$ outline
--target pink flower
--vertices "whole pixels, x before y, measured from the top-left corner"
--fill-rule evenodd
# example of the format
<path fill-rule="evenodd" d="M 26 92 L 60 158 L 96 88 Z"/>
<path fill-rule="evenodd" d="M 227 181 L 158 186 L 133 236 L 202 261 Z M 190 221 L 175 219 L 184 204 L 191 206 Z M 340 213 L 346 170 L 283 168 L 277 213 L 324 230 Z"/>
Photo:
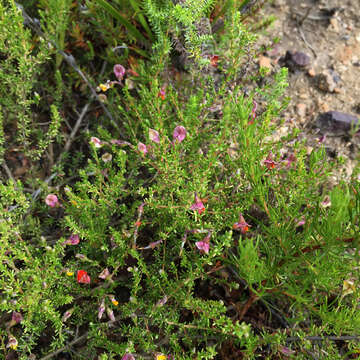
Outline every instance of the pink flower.
<path fill-rule="evenodd" d="M 145 155 L 148 151 L 146 145 L 140 142 L 138 144 L 138 150 Z"/>
<path fill-rule="evenodd" d="M 240 212 L 239 217 L 239 222 L 234 223 L 233 225 L 233 229 L 236 230 L 240 230 L 241 233 L 244 234 L 247 232 L 248 232 L 250 226 L 245 220 L 242 214 Z"/>
<path fill-rule="evenodd" d="M 202 241 L 200 241 L 195 243 L 196 247 L 201 251 L 207 254 L 209 253 L 209 248 L 210 246 L 208 242 Z"/>
<path fill-rule="evenodd" d="M 205 208 L 200 198 L 198 197 L 196 191 L 194 194 L 195 199 L 195 203 L 190 207 L 190 210 L 198 211 L 199 215 L 200 214 L 205 211 Z"/>
<path fill-rule="evenodd" d="M 135 357 L 131 354 L 125 353 L 127 354 L 124 354 L 121 360 L 135 360 Z"/>
<path fill-rule="evenodd" d="M 303 217 L 301 220 L 295 219 L 296 225 L 294 226 L 298 227 L 304 225 L 306 222 L 305 218 Z"/>
<path fill-rule="evenodd" d="M 78 283 L 89 284 L 91 280 L 90 277 L 86 271 L 82 270 L 78 270 L 77 275 L 77 279 Z"/>
<path fill-rule="evenodd" d="M 122 80 L 124 76 L 126 71 L 124 67 L 122 65 L 118 64 L 116 64 L 113 69 L 115 75 L 118 80 L 120 81 Z"/>
<path fill-rule="evenodd" d="M 68 240 L 65 241 L 64 244 L 69 245 L 75 245 L 79 244 L 80 240 L 78 235 L 76 234 L 71 234 Z"/>
<path fill-rule="evenodd" d="M 207 254 L 209 253 L 210 243 L 209 245 L 211 234 L 210 230 L 207 235 L 202 239 L 204 240 L 195 243 L 196 247 L 202 252 L 206 253 Z"/>
<path fill-rule="evenodd" d="M 11 321 L 15 324 L 16 324 L 20 323 L 23 319 L 23 317 L 21 313 L 13 311 L 12 316 L 12 317 Z"/>
<path fill-rule="evenodd" d="M 98 319 L 100 320 L 102 317 L 105 310 L 105 301 L 103 298 L 99 306 L 98 311 Z"/>
<path fill-rule="evenodd" d="M 156 143 L 159 143 L 160 142 L 159 135 L 158 131 L 157 131 L 153 129 L 149 129 L 149 136 L 150 140 Z"/>
<path fill-rule="evenodd" d="M 187 132 L 185 128 L 186 127 L 180 126 L 176 126 L 173 133 L 173 138 L 174 142 L 177 141 L 180 143 L 181 142 L 185 139 Z"/>
<path fill-rule="evenodd" d="M 108 317 L 110 320 L 111 321 L 116 321 L 116 318 L 115 318 L 113 310 L 112 310 L 109 308 L 106 309 L 106 310 Z"/>
<path fill-rule="evenodd" d="M 54 194 L 51 194 L 47 195 L 45 199 L 45 203 L 49 206 L 53 208 L 59 206 L 59 201 L 56 195 Z"/>
<path fill-rule="evenodd" d="M 165 100 L 165 95 L 166 95 L 165 91 L 165 87 L 164 86 L 159 90 L 158 94 L 158 98 L 159 97 L 163 100 Z"/>
<path fill-rule="evenodd" d="M 90 142 L 91 143 L 96 147 L 94 148 L 98 148 L 102 147 L 102 141 L 96 137 L 91 137 Z"/>
<path fill-rule="evenodd" d="M 265 166 L 270 170 L 275 168 L 276 164 L 275 160 L 274 162 L 272 158 L 272 153 L 270 152 L 264 162 Z"/>
<path fill-rule="evenodd" d="M 102 279 L 106 280 L 105 279 L 110 276 L 110 272 L 109 272 L 108 268 L 105 268 L 99 275 L 98 277 L 101 279 Z"/>

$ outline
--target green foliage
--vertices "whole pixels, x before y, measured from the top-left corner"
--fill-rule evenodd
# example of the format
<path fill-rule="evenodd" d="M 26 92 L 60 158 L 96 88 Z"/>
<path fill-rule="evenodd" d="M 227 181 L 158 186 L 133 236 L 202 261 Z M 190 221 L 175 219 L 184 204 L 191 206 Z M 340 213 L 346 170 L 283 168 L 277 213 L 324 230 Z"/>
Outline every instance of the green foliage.
<path fill-rule="evenodd" d="M 34 51 L 30 31 L 24 28 L 23 19 L 21 12 L 15 5 L 14 1 L 10 1 L 0 4 L 0 25 L 3 30 L 0 35 L 1 66 L 0 77 L 0 103 L 2 115 L 2 128 L 5 126 L 13 130 L 8 132 L 17 135 L 8 138 L 7 141 L 21 147 L 25 155 L 34 160 L 40 158 L 43 153 L 45 148 L 49 145 L 56 135 L 61 120 L 54 107 L 52 110 L 53 119 L 48 132 L 45 136 L 43 131 L 37 123 L 33 109 L 37 104 L 39 96 L 34 90 L 36 86 L 41 70 L 41 65 L 45 63 L 49 56 L 49 51 L 46 44 L 43 42 L 39 44 L 38 48 Z M 36 147 L 38 141 L 40 146 Z"/>
<path fill-rule="evenodd" d="M 295 132 L 275 141 L 272 136 L 279 115 L 285 106 L 286 69 L 269 78 L 252 68 L 254 36 L 245 26 L 235 1 L 220 2 L 224 25 L 222 36 L 199 32 L 199 25 L 220 4 L 213 0 L 179 2 L 154 0 L 128 1 L 128 10 L 137 10 L 131 19 L 120 2 L 87 2 L 95 24 L 107 26 L 106 46 L 111 47 L 126 38 L 130 42 L 156 38 L 148 62 L 137 61 L 136 74 L 109 88 L 104 101 L 116 109 L 123 131 L 122 138 L 112 132 L 101 116 L 87 123 L 86 145 L 80 140 L 76 152 L 61 155 L 52 177 L 34 181 L 40 188 L 30 193 L 21 180 L 0 183 L 0 350 L 6 358 L 16 351 L 21 359 L 45 355 L 62 348 L 70 351 L 73 358 L 115 359 L 131 353 L 142 359 L 162 354 L 179 359 L 212 359 L 232 348 L 243 358 L 280 357 L 285 345 L 293 348 L 298 358 L 303 358 L 312 347 L 309 336 L 358 334 L 360 327 L 358 308 L 360 181 L 329 187 L 327 180 L 333 169 L 320 145 L 309 154 Z M 1 74 L 1 103 L 0 152 L 6 152 L 7 129 L 15 124 L 24 148 L 34 159 L 40 157 L 60 131 L 61 118 L 58 110 L 68 77 L 60 59 L 49 67 L 50 52 L 40 40 L 35 54 L 30 32 L 24 29 L 20 13 L 13 5 L 0 6 L 1 24 L 10 30 L 0 37 L 1 49 L 10 44 Z M 55 105 L 50 106 L 52 121 L 45 136 L 32 121 L 31 111 L 37 100 L 32 95 L 42 67 L 55 69 Z M 51 40 L 65 50 L 72 3 L 44 2 L 41 9 L 42 29 Z M 180 79 L 169 71 L 171 47 L 181 40 L 193 60 Z M 254 307 L 276 319 L 269 330 L 248 319 Z M 105 24 L 110 15 L 129 32 L 113 39 L 107 38 L 115 23 Z M 212 44 L 221 54 L 218 67 L 210 64 L 208 53 Z M 339 355 L 333 342 L 326 340 L 326 352 L 335 358 Z M 357 349 L 351 341 L 348 346 L 349 353 Z M 59 19 L 55 18 L 56 9 L 62 8 Z M 25 60 L 31 63 L 25 70 Z"/>

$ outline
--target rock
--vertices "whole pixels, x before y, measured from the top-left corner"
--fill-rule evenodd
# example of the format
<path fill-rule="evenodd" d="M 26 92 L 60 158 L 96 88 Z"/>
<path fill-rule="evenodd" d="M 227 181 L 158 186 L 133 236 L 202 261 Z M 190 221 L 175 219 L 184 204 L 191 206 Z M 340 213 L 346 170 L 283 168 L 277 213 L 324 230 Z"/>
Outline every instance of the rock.
<path fill-rule="evenodd" d="M 315 77 L 316 75 L 316 73 L 314 69 L 312 68 L 311 67 L 308 71 L 308 75 L 311 77 Z"/>
<path fill-rule="evenodd" d="M 259 58 L 259 66 L 265 68 L 269 69 L 270 70 L 272 69 L 271 60 L 270 58 L 262 55 L 260 55 Z"/>
<path fill-rule="evenodd" d="M 324 70 L 323 72 L 316 76 L 316 79 L 317 87 L 321 90 L 325 92 L 334 92 L 337 87 L 337 83 L 341 80 L 340 79 L 339 75 L 335 72 L 331 70 Z"/>
<path fill-rule="evenodd" d="M 322 130 L 332 132 L 338 135 L 343 134 L 350 131 L 351 129 L 360 124 L 359 118 L 353 115 L 336 111 L 329 111 L 319 115 L 316 122 L 318 127 Z"/>
<path fill-rule="evenodd" d="M 299 117 L 305 117 L 306 115 L 306 104 L 302 103 L 298 103 L 296 106 L 296 112 Z"/>
<path fill-rule="evenodd" d="M 288 67 L 290 71 L 294 71 L 298 69 L 302 70 L 309 66 L 310 64 L 310 57 L 306 54 L 302 52 L 298 51 L 287 51 L 281 62 L 285 65 L 284 66 Z"/>

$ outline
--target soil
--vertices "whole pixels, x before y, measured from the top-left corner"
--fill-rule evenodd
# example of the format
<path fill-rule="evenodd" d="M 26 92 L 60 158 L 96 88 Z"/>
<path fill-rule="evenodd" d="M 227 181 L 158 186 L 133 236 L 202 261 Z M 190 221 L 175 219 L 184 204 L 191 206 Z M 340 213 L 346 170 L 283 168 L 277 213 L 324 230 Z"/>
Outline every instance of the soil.
<path fill-rule="evenodd" d="M 349 179 L 359 159 L 360 138 L 359 133 L 348 131 L 340 134 L 331 130 L 323 128 L 317 121 L 319 114 L 330 111 L 337 111 L 354 115 L 360 120 L 360 1 L 348 0 L 274 0 L 262 9 L 264 16 L 274 15 L 277 19 L 267 32 L 260 37 L 260 44 L 267 47 L 278 37 L 279 42 L 259 56 L 258 62 L 260 66 L 268 67 L 271 73 L 279 70 L 280 66 L 287 66 L 289 70 L 289 86 L 286 93 L 290 98 L 289 106 L 283 115 L 284 120 L 273 136 L 279 138 L 295 127 L 301 130 L 300 137 L 305 138 L 309 153 L 322 141 L 330 158 L 337 158 L 342 157 L 346 160 L 338 173 L 334 174 L 333 182 L 338 182 L 341 178 Z M 286 55 L 287 51 L 299 52 L 295 64 L 288 59 L 291 54 Z"/>

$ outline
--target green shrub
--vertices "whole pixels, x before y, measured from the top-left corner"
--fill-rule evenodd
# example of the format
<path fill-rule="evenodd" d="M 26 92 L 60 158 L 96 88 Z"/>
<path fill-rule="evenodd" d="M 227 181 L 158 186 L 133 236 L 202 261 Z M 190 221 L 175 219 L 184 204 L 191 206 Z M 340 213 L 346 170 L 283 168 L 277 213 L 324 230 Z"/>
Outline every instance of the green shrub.
<path fill-rule="evenodd" d="M 356 335 L 360 328 L 358 305 L 359 252 L 358 227 L 360 204 L 359 181 L 330 188 L 326 181 L 332 170 L 321 145 L 309 154 L 295 132 L 276 141 L 272 136 L 279 115 L 285 106 L 286 70 L 256 83 L 261 77 L 252 67 L 254 36 L 247 31 L 235 6 L 229 6 L 224 14 L 224 36 L 217 38 L 213 54 L 203 52 L 203 46 L 209 38 L 196 35 L 194 23 L 209 12 L 214 2 L 189 2 L 183 5 L 148 0 L 143 4 L 157 41 L 150 62 L 138 62 L 137 76 L 106 92 L 106 102 L 116 109 L 126 137 L 121 138 L 110 131 L 105 122 L 92 129 L 88 137 L 89 149 L 79 155 L 89 158 L 87 164 L 76 172 L 76 181 L 58 178 L 55 187 L 40 186 L 43 196 L 26 196 L 22 182 L 0 185 L 0 288 L 2 320 L 0 349 L 5 357 L 16 351 L 20 359 L 28 359 L 31 355 L 53 357 L 64 351 L 79 359 L 115 359 L 131 353 L 138 358 L 210 359 L 225 353 L 227 347 L 237 351 L 239 358 L 277 357 L 293 352 L 303 359 L 312 348 L 311 337 L 335 335 Z M 174 18 L 180 24 L 196 61 L 180 79 L 170 74 L 170 26 L 175 26 Z M 246 318 L 252 307 L 278 319 L 269 330 Z M 328 339 L 325 350 L 334 358 L 339 355 L 336 346 Z M 348 352 L 355 351 L 355 338 L 349 337 Z"/>

